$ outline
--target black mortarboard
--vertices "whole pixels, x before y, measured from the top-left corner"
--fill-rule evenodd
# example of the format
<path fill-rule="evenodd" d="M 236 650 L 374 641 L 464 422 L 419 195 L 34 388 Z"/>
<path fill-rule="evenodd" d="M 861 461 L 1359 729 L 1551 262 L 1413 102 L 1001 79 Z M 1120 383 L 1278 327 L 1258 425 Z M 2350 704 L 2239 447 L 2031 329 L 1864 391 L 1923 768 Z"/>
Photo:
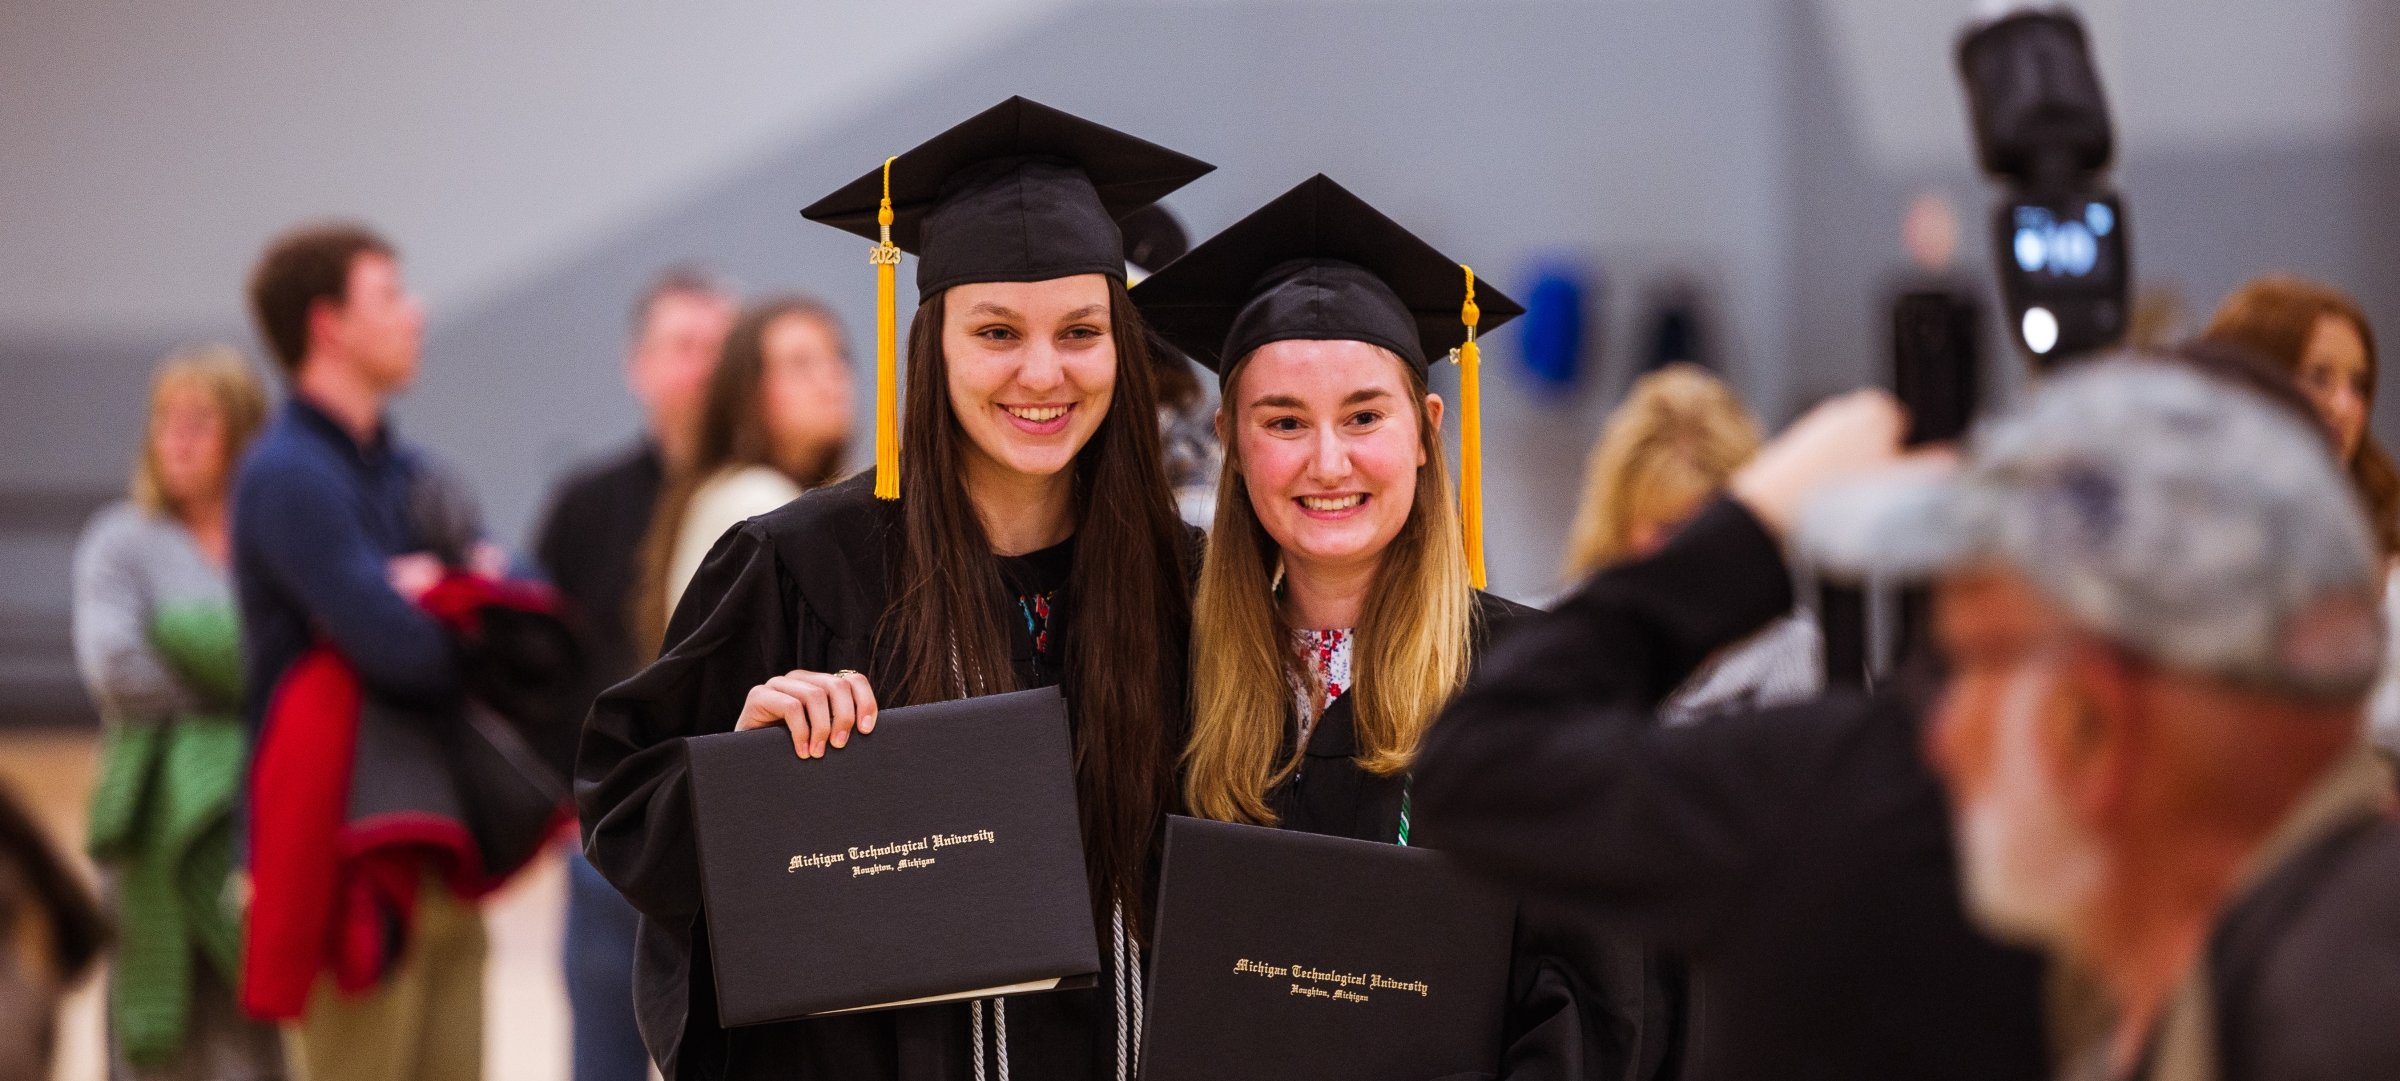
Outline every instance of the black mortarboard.
<path fill-rule="evenodd" d="M 1358 340 L 1390 349 L 1422 370 L 1467 340 L 1461 313 L 1467 285 L 1463 267 L 1321 173 L 1288 191 L 1140 283 L 1132 295 L 1153 329 L 1171 344 L 1222 375 L 1230 363 L 1267 343 L 1283 340 Z M 1480 310 L 1479 333 L 1522 315 L 1524 309 L 1499 291 L 1479 282 L 1474 299 Z"/>
<path fill-rule="evenodd" d="M 918 257 L 916 279 L 923 296 L 960 284 L 1005 281 L 1040 281 L 1086 273 L 1105 273 L 1122 280 L 1126 256 L 1117 221 L 1215 168 L 1197 159 L 1021 97 L 1012 97 L 901 154 L 889 164 L 890 239 L 901 250 Z M 872 239 L 880 238 L 879 214 L 887 171 L 878 167 L 804 209 L 803 216 Z"/>
<path fill-rule="evenodd" d="M 899 482 L 894 278 L 903 251 L 917 255 L 917 286 L 923 298 L 963 283 L 1037 282 L 1095 272 L 1124 280 L 1125 246 L 1116 221 L 1214 169 L 1210 164 L 1021 97 L 1012 97 L 897 156 L 803 210 L 803 216 L 880 242 L 870 252 L 878 282 L 876 497 L 896 500 Z"/>
<path fill-rule="evenodd" d="M 1482 513 L 1479 333 L 1522 315 L 1525 309 L 1495 289 L 1479 285 L 1473 271 L 1449 258 L 1321 173 L 1300 184 L 1205 242 L 1135 287 L 1131 294 L 1156 334 L 1223 377 L 1246 355 L 1268 343 L 1287 340 L 1351 340 L 1382 346 L 1426 373 L 1433 359 L 1455 356 L 1460 365 L 1461 499 L 1466 552 L 1474 586 L 1486 585 L 1482 549 Z"/>

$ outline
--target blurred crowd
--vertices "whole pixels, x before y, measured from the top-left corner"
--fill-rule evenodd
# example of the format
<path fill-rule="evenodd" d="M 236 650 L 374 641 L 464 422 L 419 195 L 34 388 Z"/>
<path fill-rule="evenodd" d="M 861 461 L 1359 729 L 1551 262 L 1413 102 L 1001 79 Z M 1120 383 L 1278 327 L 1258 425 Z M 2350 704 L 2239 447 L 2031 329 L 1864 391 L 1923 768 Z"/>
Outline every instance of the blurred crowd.
<path fill-rule="evenodd" d="M 1726 381 L 1688 362 L 1642 375 L 1592 442 L 1558 588 L 1545 611 L 1456 607 L 1455 684 L 1385 730 L 1381 703 L 1360 705 L 1362 799 L 1388 780 L 1401 841 L 1442 849 L 1533 897 L 1564 901 L 1658 960 L 1649 976 L 1542 955 L 1587 1026 L 1610 994 L 1655 997 L 1638 1036 L 1598 1041 L 1616 1078 L 2400 1077 L 2385 1017 L 2400 1004 L 2400 855 L 2389 761 L 2400 744 L 2400 668 L 2383 631 L 2400 600 L 2400 469 L 2370 430 L 2379 369 L 2373 326 L 2339 285 L 2268 273 L 2235 289 L 2193 341 L 2062 364 L 1960 446 L 1904 448 L 1900 406 L 1875 390 L 1832 398 L 1771 439 Z M 88 828 L 96 891 L 18 811 L 0 806 L 0 1077 L 42 1076 L 60 996 L 104 963 L 112 1075 L 173 1081 L 481 1077 L 485 940 L 476 905 L 550 845 L 570 851 L 566 972 L 577 1081 L 639 1081 L 674 1035 L 645 1029 L 689 1009 L 686 988 L 636 984 L 642 910 L 565 835 L 579 794 L 587 830 L 631 798 L 575 751 L 593 701 L 703 637 L 743 524 L 857 475 L 869 440 L 852 423 L 874 382 L 853 329 L 805 293 L 745 296 L 698 267 L 669 267 L 633 303 L 620 373 L 643 418 L 618 448 L 559 477 L 526 552 L 497 545 L 454 467 L 392 426 L 389 407 L 418 380 L 425 318 L 394 242 L 358 224 L 312 224 L 270 240 L 247 281 L 266 366 L 223 344 L 176 353 L 157 366 L 126 497 L 91 519 L 74 559 L 74 650 L 106 727 Z M 1152 447 L 1182 519 L 1216 533 L 1197 579 L 1195 641 L 1244 610 L 1224 593 L 1259 577 L 1283 632 L 1315 635 L 1263 699 L 1299 725 L 1254 751 L 1208 719 L 1241 662 L 1192 646 L 1196 724 L 1180 796 L 1198 814 L 1271 823 L 1316 813 L 1281 771 L 1345 692 L 1419 614 L 1332 602 L 1296 526 L 1250 508 L 1275 459 L 1217 412 L 1232 379 L 1160 350 Z M 1834 687 L 1811 583 L 1820 577 L 1922 591 L 1928 615 L 1871 695 Z M 806 691 L 859 673 L 798 671 L 746 701 L 809 740 Z M 1438 405 L 1420 417 L 1433 493 L 1448 513 Z M 1259 541 L 1256 567 L 1220 564 L 1229 535 Z M 1601 1076 L 1598 1066 L 1552 1069 L 1523 1058 L 1510 1077 Z M 624 761 L 674 754 L 670 741 L 622 749 Z M 1242 378 L 1276 371 L 1270 342 Z"/>

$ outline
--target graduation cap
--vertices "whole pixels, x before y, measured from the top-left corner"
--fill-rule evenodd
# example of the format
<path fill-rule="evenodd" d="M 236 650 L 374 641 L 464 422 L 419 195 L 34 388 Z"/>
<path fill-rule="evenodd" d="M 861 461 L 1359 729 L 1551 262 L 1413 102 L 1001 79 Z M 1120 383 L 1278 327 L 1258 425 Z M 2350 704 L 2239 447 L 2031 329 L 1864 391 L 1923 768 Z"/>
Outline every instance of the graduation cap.
<path fill-rule="evenodd" d="M 1524 313 L 1522 307 L 1487 284 L 1479 296 L 1475 275 L 1321 173 L 1268 203 L 1139 284 L 1131 293 L 1153 330 L 1175 347 L 1225 378 L 1242 359 L 1263 345 L 1282 340 L 1354 340 L 1389 349 L 1425 375 L 1435 359 L 1455 358 L 1461 366 L 1462 497 L 1469 559 L 1476 587 L 1485 585 L 1481 524 L 1479 330 L 1494 328 Z"/>
<path fill-rule="evenodd" d="M 870 255 L 878 276 L 878 414 L 876 495 L 891 500 L 898 496 L 895 277 L 902 252 L 918 255 L 916 279 L 921 296 L 969 283 L 1041 281 L 1097 272 L 1122 281 L 1126 262 L 1118 220 L 1214 169 L 1207 163 L 1021 97 L 1012 97 L 905 152 L 804 209 L 803 216 L 878 241 Z"/>

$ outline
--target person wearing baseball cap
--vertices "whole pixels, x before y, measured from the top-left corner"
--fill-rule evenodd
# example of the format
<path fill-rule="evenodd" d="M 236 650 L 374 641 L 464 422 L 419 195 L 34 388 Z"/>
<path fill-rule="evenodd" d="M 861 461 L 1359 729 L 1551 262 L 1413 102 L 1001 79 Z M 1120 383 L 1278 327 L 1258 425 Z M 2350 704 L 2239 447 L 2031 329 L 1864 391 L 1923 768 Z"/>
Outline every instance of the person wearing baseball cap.
<path fill-rule="evenodd" d="M 2122 1069 L 2137 1066 L 2165 1005 L 2157 990 L 2185 977 L 2222 902 L 2273 895 L 2290 908 L 2237 907 L 2233 920 L 2272 948 L 2209 962 L 2253 981 L 2217 998 L 2222 1018 L 2308 1003 L 2259 991 L 2266 969 L 2300 963 L 2281 944 L 2388 939 L 2358 918 L 2386 919 L 2380 892 L 2348 890 L 2350 914 L 2306 914 L 2310 873 L 2381 866 L 2376 783 L 2358 741 L 2358 706 L 2376 663 L 2375 570 L 2364 524 L 2295 388 L 2204 345 L 2166 356 L 2104 360 L 2048 380 L 2026 409 L 1979 432 L 1961 463 L 1899 454 L 1907 419 L 1887 394 L 1863 391 L 1822 404 L 1775 440 L 1657 554 L 1602 573 L 1501 644 L 1426 737 L 1415 770 L 1424 841 L 1533 894 L 1566 897 L 1688 959 L 1698 1011 L 1681 1039 L 1694 1076 L 2028 1078 L 2054 1073 L 2045 988 L 2059 972 L 2088 967 L 2118 1003 Z M 1934 578 L 1955 682 L 1930 665 L 1908 665 L 1870 697 L 1836 695 L 1660 731 L 1654 709 L 1703 657 L 1767 623 L 1791 603 L 1793 567 L 1813 563 L 1819 573 Z M 1995 782 L 2028 757 L 2052 771 L 2060 799 Z M 2386 979 L 2304 967 L 2309 979 Z M 2106 927 L 2143 931 L 2133 954 Z M 2386 1076 L 2371 1064 L 2322 1076 Z"/>
<path fill-rule="evenodd" d="M 2116 1007 L 2113 1032 L 2083 1055 L 2091 1077 L 2400 1077 L 2400 1035 L 2387 1021 L 2400 998 L 2400 832 L 2385 815 L 2390 781 L 2361 741 L 2361 709 L 2381 663 L 2381 570 L 2372 532 L 2322 434 L 2300 418 L 2172 364 L 2122 357 L 2054 378 L 2021 413 L 1986 428 L 1954 472 L 1866 480 L 1831 489 L 1805 507 L 1795 539 L 1804 558 L 1830 570 L 1934 582 L 1936 638 L 1951 667 L 1926 745 L 1951 802 L 1967 907 L 1983 927 L 2092 973 Z"/>

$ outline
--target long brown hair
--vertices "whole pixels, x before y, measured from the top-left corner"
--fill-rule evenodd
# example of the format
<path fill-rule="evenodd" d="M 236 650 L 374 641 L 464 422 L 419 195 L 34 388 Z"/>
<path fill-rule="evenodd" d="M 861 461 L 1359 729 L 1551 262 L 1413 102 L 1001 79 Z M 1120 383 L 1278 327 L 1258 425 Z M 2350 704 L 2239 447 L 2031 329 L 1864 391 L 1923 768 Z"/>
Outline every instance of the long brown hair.
<path fill-rule="evenodd" d="M 1238 440 L 1227 440 L 1211 543 L 1204 559 L 1193 609 L 1200 633 L 1193 644 L 1193 733 L 1183 757 L 1185 802 L 1194 814 L 1224 821 L 1276 824 L 1266 794 L 1296 768 L 1304 748 L 1275 761 L 1298 691 L 1323 691 L 1292 647 L 1292 628 L 1278 605 L 1270 575 L 1280 550 L 1255 513 L 1242 476 Z M 1356 630 L 1353 706 L 1360 767 L 1385 777 L 1406 770 L 1433 715 L 1463 683 L 1469 667 L 1475 605 L 1460 523 L 1437 431 L 1425 405 L 1427 389 L 1422 373 L 1392 354 L 1404 374 L 1426 463 L 1417 472 L 1412 510 L 1381 558 Z M 1249 361 L 1246 357 L 1225 380 L 1233 387 Z"/>
<path fill-rule="evenodd" d="M 266 390 L 256 371 L 237 348 L 222 344 L 203 346 L 170 355 L 154 371 L 143 438 L 130 483 L 130 495 L 135 504 L 153 515 L 180 515 L 184 511 L 164 489 L 157 452 L 158 427 L 167 394 L 174 389 L 193 386 L 208 395 L 222 423 L 223 480 L 230 487 L 236 467 L 249 444 L 264 426 L 267 410 Z"/>
<path fill-rule="evenodd" d="M 1172 801 L 1174 739 L 1184 702 L 1166 689 L 1180 686 L 1190 619 L 1187 531 L 1178 518 L 1162 464 L 1155 381 L 1147 329 L 1120 282 L 1109 282 L 1116 369 L 1113 397 L 1098 429 L 1072 462 L 1075 553 L 1059 606 L 1064 693 L 1071 704 L 1080 813 L 1095 913 L 1106 924 L 1110 901 L 1122 903 L 1129 926 L 1139 935 L 1153 838 Z M 963 483 L 966 436 L 951 405 L 942 339 L 946 293 L 923 302 L 910 328 L 902 433 L 901 538 L 893 565 L 894 599 L 877 630 L 873 679 L 881 700 L 898 706 L 1018 689 L 1003 614 L 1007 596 L 998 561 Z"/>
<path fill-rule="evenodd" d="M 2373 330 L 2363 310 L 2349 295 L 2329 285 L 2295 275 L 2279 274 L 2257 277 L 2243 284 L 2218 308 L 2203 337 L 2233 342 L 2249 348 L 2298 379 L 2302 359 L 2321 319 L 2329 315 L 2351 323 L 2366 347 L 2367 371 L 2365 396 L 2370 406 L 2370 426 L 2346 468 L 2370 516 L 2380 551 L 2387 558 L 2400 554 L 2400 469 L 2372 433 L 2371 416 L 2378 366 Z"/>
<path fill-rule="evenodd" d="M 669 616 L 666 597 L 670 566 L 686 515 L 700 488 L 725 470 L 754 464 L 779 468 L 762 408 L 761 384 L 766 370 L 764 342 L 770 327 L 787 316 L 815 320 L 832 338 L 845 363 L 849 363 L 846 339 L 837 316 L 819 300 L 794 293 L 764 301 L 749 307 L 729 330 L 705 392 L 701 421 L 691 460 L 669 477 L 651 517 L 641 550 L 641 576 L 629 616 L 637 639 L 654 650 L 661 642 Z M 804 474 L 790 477 L 803 490 L 832 481 L 847 453 L 847 440 L 831 443 Z"/>

